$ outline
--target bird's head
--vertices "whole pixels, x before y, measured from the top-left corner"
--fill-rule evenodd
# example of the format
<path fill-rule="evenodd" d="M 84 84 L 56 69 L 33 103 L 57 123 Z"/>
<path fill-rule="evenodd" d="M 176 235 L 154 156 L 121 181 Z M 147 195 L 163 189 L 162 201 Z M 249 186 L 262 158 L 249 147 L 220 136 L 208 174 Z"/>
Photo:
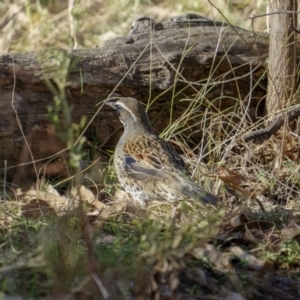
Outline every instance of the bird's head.
<path fill-rule="evenodd" d="M 138 130 L 145 130 L 149 132 L 153 132 L 151 127 L 150 122 L 144 108 L 140 102 L 133 98 L 122 98 L 115 102 L 109 101 L 105 103 L 117 111 L 120 120 L 123 124 L 126 131 L 132 132 Z"/>

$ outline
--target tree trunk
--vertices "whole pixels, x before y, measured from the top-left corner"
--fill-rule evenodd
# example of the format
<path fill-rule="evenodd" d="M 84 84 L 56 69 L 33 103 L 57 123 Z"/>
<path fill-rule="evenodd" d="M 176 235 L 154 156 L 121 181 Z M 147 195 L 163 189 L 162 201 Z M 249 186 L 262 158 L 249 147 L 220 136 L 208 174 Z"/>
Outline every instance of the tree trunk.
<path fill-rule="evenodd" d="M 268 72 L 268 86 L 266 107 L 269 121 L 273 119 L 276 114 L 291 105 L 296 103 L 293 97 L 296 89 L 296 53 L 295 32 L 294 30 L 297 26 L 297 0 L 269 0 L 270 14 L 270 24 L 269 49 Z M 291 13 L 292 10 L 296 13 Z"/>

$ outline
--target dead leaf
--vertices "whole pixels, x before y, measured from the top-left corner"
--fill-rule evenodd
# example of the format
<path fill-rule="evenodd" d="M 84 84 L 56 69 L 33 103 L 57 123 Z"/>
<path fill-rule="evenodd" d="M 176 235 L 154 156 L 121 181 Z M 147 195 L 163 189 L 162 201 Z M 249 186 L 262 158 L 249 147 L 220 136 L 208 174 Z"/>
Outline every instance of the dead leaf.
<path fill-rule="evenodd" d="M 100 213 L 100 217 L 103 219 L 107 219 L 115 215 L 125 212 L 126 210 L 127 205 L 126 202 L 118 202 L 111 205 L 105 205 Z"/>
<path fill-rule="evenodd" d="M 285 237 L 292 238 L 299 234 L 300 234 L 300 226 L 293 220 L 291 220 L 289 224 L 284 228 L 281 230 L 281 234 Z"/>
<path fill-rule="evenodd" d="M 126 192 L 122 190 L 117 190 L 115 193 L 114 197 L 116 200 L 117 201 L 127 201 L 131 202 L 132 200 L 132 199 L 129 193 Z"/>
<path fill-rule="evenodd" d="M 230 233 L 230 236 L 231 234 L 240 232 L 244 234 L 243 238 L 255 244 L 270 240 L 270 239 L 274 234 L 275 228 L 275 224 L 272 222 L 260 220 L 259 221 L 255 221 L 246 223 L 238 226 L 232 229 Z"/>
<path fill-rule="evenodd" d="M 254 229 L 269 230 L 275 228 L 275 224 L 272 222 L 261 220 L 257 220 L 259 221 L 254 221 L 243 224 L 236 227 L 231 230 L 231 233 L 234 232 L 242 231 L 245 232 L 246 228 L 249 229 Z"/>
<path fill-rule="evenodd" d="M 235 172 L 224 167 L 218 167 L 218 169 L 217 170 L 219 179 L 220 179 L 228 185 L 228 186 L 239 194 L 245 197 L 247 197 L 249 193 L 248 191 L 243 188 L 242 189 L 242 184 L 245 180 L 245 178 L 241 175 Z"/>
<path fill-rule="evenodd" d="M 31 199 L 33 200 L 29 200 L 28 202 L 21 206 L 21 215 L 25 217 L 26 218 L 37 218 L 41 216 L 42 215 L 56 215 L 56 214 L 55 210 L 51 207 L 47 201 L 35 199 Z"/>
<path fill-rule="evenodd" d="M 218 167 L 217 172 L 218 170 L 218 177 L 224 182 L 234 191 L 239 195 L 246 198 L 253 199 L 262 194 L 265 194 L 269 189 L 270 188 L 266 185 L 262 184 L 262 182 L 253 182 L 253 180 L 249 180 L 244 176 L 232 170 L 228 169 L 224 167 Z"/>
<path fill-rule="evenodd" d="M 193 250 L 192 255 L 198 259 L 200 259 L 204 257 L 207 257 L 210 261 L 210 262 L 214 264 L 218 270 L 222 272 L 226 271 L 226 269 L 231 268 L 232 264 L 231 263 L 231 257 L 229 253 L 223 253 L 216 249 L 213 245 L 209 244 L 206 244 L 205 248 L 196 248 Z"/>
<path fill-rule="evenodd" d="M 118 214 L 123 212 L 126 211 L 127 203 L 123 201 L 124 202 L 117 202 L 111 205 L 111 213 L 114 214 Z"/>
<path fill-rule="evenodd" d="M 263 268 L 265 264 L 266 263 L 258 259 L 252 255 L 244 251 L 244 250 L 237 246 L 235 246 L 230 249 L 230 252 L 233 254 L 242 261 L 246 261 L 248 266 L 252 268 L 252 269 L 259 270 Z"/>
<path fill-rule="evenodd" d="M 104 210 L 106 209 L 107 205 L 97 199 L 93 192 L 86 188 L 85 186 L 81 185 L 81 186 L 73 188 L 72 189 L 70 193 L 72 197 L 73 198 L 77 201 L 83 201 L 83 202 L 88 204 L 91 208 L 95 208 L 99 213 Z M 94 215 L 97 214 L 95 211 L 93 213 Z"/>
<path fill-rule="evenodd" d="M 286 227 L 281 230 L 281 235 L 288 238 L 295 239 L 300 245 L 300 227 L 293 219 Z"/>
<path fill-rule="evenodd" d="M 229 222 L 232 227 L 236 227 L 242 224 L 244 224 L 248 222 L 248 220 L 246 216 L 242 213 L 243 214 L 240 214 L 232 218 Z"/>
<path fill-rule="evenodd" d="M 93 193 L 88 189 L 82 185 L 78 186 L 80 187 L 74 187 L 72 188 L 70 193 L 73 198 L 77 200 L 81 200 L 85 202 L 87 202 L 93 204 L 98 201 Z"/>

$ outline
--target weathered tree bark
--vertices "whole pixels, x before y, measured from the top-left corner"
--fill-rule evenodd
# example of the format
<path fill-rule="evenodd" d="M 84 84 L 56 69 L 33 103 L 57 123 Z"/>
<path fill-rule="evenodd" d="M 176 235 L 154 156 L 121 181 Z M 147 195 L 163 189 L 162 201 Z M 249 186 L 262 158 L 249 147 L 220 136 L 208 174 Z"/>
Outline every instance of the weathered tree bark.
<path fill-rule="evenodd" d="M 269 0 L 270 14 L 270 24 L 269 49 L 268 72 L 268 87 L 266 107 L 269 120 L 272 120 L 276 114 L 288 106 L 296 103 L 293 98 L 296 88 L 296 41 L 295 36 L 296 34 L 294 30 L 297 26 L 297 0 Z M 296 13 L 291 13 L 293 11 Z"/>
<path fill-rule="evenodd" d="M 266 94 L 266 81 L 263 77 L 265 70 L 263 63 L 268 54 L 268 35 L 261 33 L 256 33 L 218 23 L 193 15 L 177 17 L 159 25 L 149 18 L 141 18 L 135 22 L 129 37 L 120 37 L 110 41 L 102 48 L 73 51 L 71 55 L 74 62 L 69 71 L 68 84 L 65 89 L 69 104 L 72 108 L 71 117 L 73 122 L 79 122 L 82 115 L 92 118 L 97 109 L 96 105 L 114 92 L 121 96 L 134 97 L 144 102 L 155 99 L 149 111 L 150 117 L 159 116 L 153 124 L 159 131 L 167 125 L 172 110 L 174 119 L 178 118 L 191 102 L 178 100 L 191 99 L 204 107 L 203 111 L 198 108 L 186 126 L 194 126 L 192 130 L 187 128 L 186 135 L 198 142 L 203 133 L 197 124 L 207 109 L 212 112 L 221 110 L 235 111 L 243 105 L 249 107 L 249 114 L 253 119 L 263 114 L 264 104 L 261 100 Z M 54 78 L 59 71 L 66 52 L 62 50 L 53 50 L 40 53 L 33 53 L 6 55 L 0 56 L 0 157 L 8 162 L 11 179 L 15 172 L 14 166 L 50 155 L 37 150 L 27 156 L 22 131 L 28 139 L 35 126 L 44 126 L 48 130 L 48 106 L 53 106 L 53 96 L 44 80 Z M 109 108 L 103 107 L 86 131 L 87 138 L 98 139 L 100 145 L 114 146 L 119 136 L 112 133 L 121 128 L 118 118 Z M 21 159 L 26 156 L 28 160 Z M 20 121 L 18 125 L 17 115 Z"/>

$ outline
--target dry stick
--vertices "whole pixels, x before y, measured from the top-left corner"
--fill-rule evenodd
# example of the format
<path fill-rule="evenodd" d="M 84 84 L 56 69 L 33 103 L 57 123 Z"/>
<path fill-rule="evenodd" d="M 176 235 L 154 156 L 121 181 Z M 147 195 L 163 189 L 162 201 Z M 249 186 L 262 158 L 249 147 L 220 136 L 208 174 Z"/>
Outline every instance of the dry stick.
<path fill-rule="evenodd" d="M 293 14 L 295 13 L 300 14 L 300 12 L 294 11 L 282 11 L 278 12 L 275 12 L 263 14 L 257 15 L 251 15 L 253 16 L 248 19 L 254 19 L 267 16 L 278 14 L 286 14 L 286 13 L 290 14 L 294 13 Z"/>
<path fill-rule="evenodd" d="M 264 141 L 268 139 L 274 134 L 284 125 L 285 119 L 283 116 L 279 116 L 268 126 L 267 127 L 244 135 L 244 141 L 247 142 L 254 141 L 252 142 L 256 144 L 260 144 Z M 287 119 L 286 117 L 287 122 L 290 122 L 294 120 L 300 116 L 300 106 L 296 106 L 298 107 L 294 108 L 287 112 Z"/>
<path fill-rule="evenodd" d="M 3 196 L 4 202 L 3 206 L 4 210 L 4 224 L 7 225 L 7 221 L 6 206 L 6 184 L 7 178 L 6 180 L 7 170 L 7 160 L 4 160 L 4 175 L 3 192 Z"/>
<path fill-rule="evenodd" d="M 101 281 L 96 273 L 92 273 L 91 276 L 94 280 L 102 293 L 103 297 L 105 300 L 108 299 L 109 299 L 109 295 L 107 291 Z"/>

